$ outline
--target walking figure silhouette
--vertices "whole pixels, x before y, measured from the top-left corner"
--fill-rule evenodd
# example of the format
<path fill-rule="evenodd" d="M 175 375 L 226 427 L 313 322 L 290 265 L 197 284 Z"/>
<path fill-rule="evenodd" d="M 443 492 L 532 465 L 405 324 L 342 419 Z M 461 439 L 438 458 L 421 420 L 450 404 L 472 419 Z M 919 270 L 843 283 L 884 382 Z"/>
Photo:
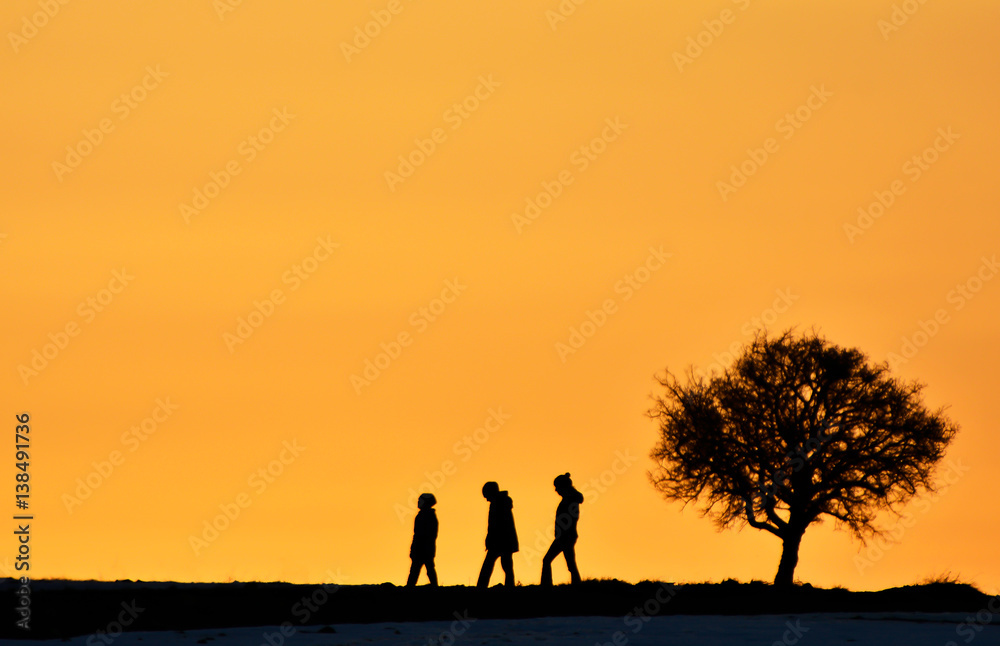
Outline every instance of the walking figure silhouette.
<path fill-rule="evenodd" d="M 433 507 L 436 503 L 436 498 L 430 492 L 419 495 L 418 502 L 419 511 L 414 520 L 414 534 L 410 550 L 411 566 L 406 586 L 414 586 L 418 580 L 421 568 L 426 567 L 427 575 L 432 587 L 438 584 L 434 561 L 436 550 L 436 540 L 438 532 L 438 521 Z"/>
<path fill-rule="evenodd" d="M 571 584 L 580 583 L 581 579 L 576 563 L 575 546 L 578 537 L 577 530 L 577 525 L 579 518 L 579 504 L 583 502 L 583 495 L 574 488 L 569 472 L 555 478 L 553 483 L 556 491 L 562 498 L 557 507 L 555 525 L 555 538 L 549 549 L 543 558 L 541 581 L 541 586 L 552 586 L 552 562 L 560 552 L 564 555 L 571 577 Z"/>
<path fill-rule="evenodd" d="M 482 491 L 484 497 L 490 502 L 487 537 L 485 543 L 487 552 L 477 584 L 477 588 L 487 588 L 497 559 L 499 558 L 505 575 L 505 587 L 515 586 L 512 555 L 519 550 L 519 546 L 512 511 L 512 500 L 506 491 L 500 491 L 497 483 L 491 481 L 484 484 Z"/>

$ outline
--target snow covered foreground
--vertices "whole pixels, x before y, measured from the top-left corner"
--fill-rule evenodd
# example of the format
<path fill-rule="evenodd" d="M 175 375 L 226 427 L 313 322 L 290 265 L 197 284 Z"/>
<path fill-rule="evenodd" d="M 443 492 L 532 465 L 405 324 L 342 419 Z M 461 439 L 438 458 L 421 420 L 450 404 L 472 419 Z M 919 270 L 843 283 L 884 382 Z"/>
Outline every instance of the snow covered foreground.
<path fill-rule="evenodd" d="M 550 646 L 575 645 L 694 645 L 705 646 L 753 644 L 770 646 L 775 644 L 811 646 L 854 644 L 895 644 L 911 646 L 975 643 L 983 646 L 1000 644 L 1000 626 L 965 623 L 969 616 L 950 613 L 851 613 L 768 616 L 665 616 L 631 621 L 618 617 L 564 617 L 510 620 L 459 618 L 451 622 L 430 622 L 286 626 L 284 636 L 280 627 L 249 627 L 179 631 L 124 633 L 115 637 L 87 635 L 58 643 L 79 646 L 94 646 L 111 643 L 115 646 L 162 646 L 208 644 L 212 646 L 298 646 L 364 644 L 453 645 L 497 645 L 515 643 L 544 644 Z M 16 640 L 5 643 L 28 645 L 40 642 Z"/>

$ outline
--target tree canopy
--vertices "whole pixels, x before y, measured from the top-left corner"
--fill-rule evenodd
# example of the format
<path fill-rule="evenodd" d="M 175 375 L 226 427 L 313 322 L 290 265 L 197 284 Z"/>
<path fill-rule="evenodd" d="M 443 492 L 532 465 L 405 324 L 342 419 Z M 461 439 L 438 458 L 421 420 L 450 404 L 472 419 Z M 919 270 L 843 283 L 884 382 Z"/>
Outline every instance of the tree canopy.
<path fill-rule="evenodd" d="M 896 511 L 919 490 L 933 490 L 932 472 L 959 428 L 945 416 L 943 408 L 932 412 L 923 405 L 920 382 L 904 382 L 892 376 L 886 363 L 873 363 L 860 350 L 835 346 L 814 332 L 800 336 L 789 330 L 774 339 L 761 331 L 729 368 L 708 378 L 695 377 L 690 370 L 685 384 L 668 371 L 659 381 L 665 390 L 648 414 L 659 423 L 659 441 L 650 454 L 657 466 L 649 475 L 654 486 L 668 501 L 701 502 L 703 513 L 714 518 L 720 527 L 751 526 L 782 538 L 783 549 L 775 584 L 792 584 L 801 538 L 808 526 L 827 515 L 861 539 L 879 532 L 874 519 L 882 510 Z"/>

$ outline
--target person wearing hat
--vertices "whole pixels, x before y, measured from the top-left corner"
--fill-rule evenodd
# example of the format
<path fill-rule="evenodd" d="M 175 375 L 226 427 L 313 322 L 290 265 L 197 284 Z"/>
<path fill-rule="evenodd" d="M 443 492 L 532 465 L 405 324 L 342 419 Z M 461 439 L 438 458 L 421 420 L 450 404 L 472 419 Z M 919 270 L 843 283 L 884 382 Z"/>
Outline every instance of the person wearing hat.
<path fill-rule="evenodd" d="M 437 503 L 434 495 L 430 493 L 422 493 L 418 499 L 418 507 L 420 511 L 416 515 L 414 522 L 414 534 L 409 554 L 412 561 L 408 579 L 406 585 L 410 587 L 416 584 L 422 567 L 426 567 L 427 575 L 432 587 L 438 585 L 434 562 L 438 529 L 438 521 L 433 506 Z"/>
<path fill-rule="evenodd" d="M 557 507 L 555 525 L 555 538 L 549 549 L 543 558 L 541 581 L 541 586 L 552 586 L 552 562 L 561 552 L 564 556 L 571 576 L 571 584 L 580 583 L 581 579 L 576 563 L 575 552 L 575 544 L 578 538 L 577 525 L 579 518 L 579 504 L 583 502 L 583 495 L 574 488 L 569 472 L 555 478 L 553 483 L 556 491 L 562 498 Z"/>
<path fill-rule="evenodd" d="M 482 491 L 483 495 L 490 503 L 488 519 L 488 529 L 485 544 L 487 552 L 477 584 L 477 588 L 488 588 L 496 560 L 499 558 L 505 575 L 505 586 L 509 588 L 515 585 L 512 556 L 514 552 L 520 551 L 512 511 L 512 500 L 506 491 L 500 491 L 497 483 L 492 481 L 484 484 Z"/>

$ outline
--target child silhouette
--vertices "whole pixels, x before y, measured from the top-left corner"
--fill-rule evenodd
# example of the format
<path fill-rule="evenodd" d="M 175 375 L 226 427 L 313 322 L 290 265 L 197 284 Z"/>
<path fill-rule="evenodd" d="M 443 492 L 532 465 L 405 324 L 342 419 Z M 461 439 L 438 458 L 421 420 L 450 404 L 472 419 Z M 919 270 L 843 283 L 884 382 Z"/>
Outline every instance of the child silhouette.
<path fill-rule="evenodd" d="M 412 562 L 407 583 L 408 587 L 415 585 L 419 577 L 421 568 L 425 566 L 431 586 L 437 586 L 438 584 L 434 563 L 438 530 L 438 522 L 435 511 L 432 507 L 436 504 L 436 499 L 433 494 L 426 493 L 419 495 L 418 502 L 419 511 L 414 519 L 414 534 L 409 554 Z"/>
<path fill-rule="evenodd" d="M 485 543 L 487 552 L 477 584 L 478 588 L 488 588 L 496 560 L 499 558 L 505 575 L 505 587 L 511 587 L 515 585 L 512 556 L 519 548 L 512 510 L 512 500 L 506 491 L 500 491 L 497 483 L 492 481 L 484 484 L 482 491 L 483 495 L 490 503 L 487 535 Z"/>
<path fill-rule="evenodd" d="M 575 584 L 581 581 L 575 558 L 575 544 L 577 540 L 577 524 L 579 517 L 579 504 L 583 502 L 583 495 L 574 488 L 569 473 L 556 477 L 553 483 L 556 491 L 563 498 L 557 506 L 555 526 L 555 538 L 549 549 L 543 558 L 541 581 L 541 586 L 552 586 L 552 562 L 559 553 L 563 553 L 571 576 L 571 582 Z"/>

